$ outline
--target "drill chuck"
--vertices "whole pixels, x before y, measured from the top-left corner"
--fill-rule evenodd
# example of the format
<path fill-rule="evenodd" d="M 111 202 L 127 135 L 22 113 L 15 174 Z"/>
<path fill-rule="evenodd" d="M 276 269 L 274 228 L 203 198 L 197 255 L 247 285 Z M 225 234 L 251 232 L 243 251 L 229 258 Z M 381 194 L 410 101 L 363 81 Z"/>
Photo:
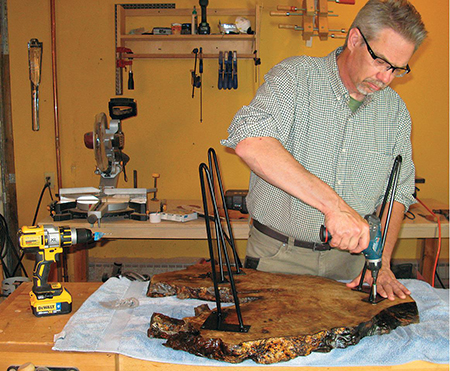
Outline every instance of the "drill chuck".
<path fill-rule="evenodd" d="M 79 228 L 75 229 L 75 236 L 76 236 L 73 244 L 88 243 L 94 240 L 92 231 L 88 229 L 84 228 Z"/>
<path fill-rule="evenodd" d="M 377 274 L 379 270 L 380 270 L 382 265 L 381 258 L 380 259 L 368 260 L 366 259 L 368 265 L 368 269 L 372 272 L 372 276 L 374 276 L 374 274 Z"/>

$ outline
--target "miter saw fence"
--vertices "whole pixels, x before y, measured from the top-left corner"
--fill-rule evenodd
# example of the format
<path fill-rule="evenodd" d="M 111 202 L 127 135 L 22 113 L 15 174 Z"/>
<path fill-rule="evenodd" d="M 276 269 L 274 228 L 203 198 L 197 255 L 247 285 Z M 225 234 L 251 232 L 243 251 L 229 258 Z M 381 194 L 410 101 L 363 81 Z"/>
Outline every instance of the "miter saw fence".
<path fill-rule="evenodd" d="M 126 189 L 124 188 L 106 188 L 102 189 L 91 187 L 85 187 L 83 188 L 70 188 L 60 189 L 59 195 L 60 201 L 52 203 L 50 206 L 51 215 L 54 221 L 63 221 L 73 219 L 86 219 L 92 225 L 96 223 L 100 224 L 102 219 L 107 218 L 127 218 L 135 220 L 148 221 L 147 206 L 147 194 L 155 189 L 135 188 Z"/>
<path fill-rule="evenodd" d="M 86 218 L 92 225 L 106 217 L 124 217 L 139 220 L 148 220 L 147 209 L 147 193 L 156 192 L 156 188 L 147 189 L 143 188 L 116 188 L 119 174 L 123 171 L 125 181 L 127 181 L 125 167 L 130 159 L 123 151 L 125 141 L 121 120 L 137 115 L 137 106 L 135 100 L 128 98 L 112 98 L 109 103 L 109 112 L 111 119 L 109 123 L 104 112 L 100 113 L 95 116 L 93 132 L 86 133 L 84 137 L 85 147 L 94 150 L 96 165 L 95 173 L 100 175 L 100 183 L 99 188 L 90 187 L 78 188 L 67 188 L 59 190 L 60 201 L 50 204 L 50 210 L 54 221 Z"/>

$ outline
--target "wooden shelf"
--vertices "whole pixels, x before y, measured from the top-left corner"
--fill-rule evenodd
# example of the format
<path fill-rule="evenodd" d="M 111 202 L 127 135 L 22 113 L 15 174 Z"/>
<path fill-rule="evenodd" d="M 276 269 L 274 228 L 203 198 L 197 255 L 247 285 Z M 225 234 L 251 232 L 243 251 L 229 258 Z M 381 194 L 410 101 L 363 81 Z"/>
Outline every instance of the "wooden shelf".
<path fill-rule="evenodd" d="M 254 40 L 254 36 L 245 34 L 222 34 L 200 35 L 148 35 L 144 34 L 142 35 L 125 35 L 120 38 L 124 41 L 147 41 L 158 40 L 171 41 L 184 40 L 182 41 L 191 40 L 228 40 Z"/>
<path fill-rule="evenodd" d="M 139 35 L 129 34 L 127 27 L 127 21 L 129 17 L 162 17 L 170 17 L 170 19 L 159 23 L 158 27 L 180 21 L 180 17 L 184 17 L 186 23 L 190 22 L 192 9 L 126 9 L 121 5 L 117 5 L 116 30 L 116 47 L 124 47 L 132 50 L 132 54 L 122 54 L 122 58 L 191 58 L 195 56 L 191 51 L 195 48 L 202 48 L 204 58 L 217 58 L 220 51 L 236 51 L 238 58 L 252 59 L 256 56 L 254 52 L 259 50 L 259 37 L 261 6 L 257 6 L 253 9 L 207 9 L 207 18 L 213 30 L 216 25 L 211 21 L 211 17 L 218 24 L 220 19 L 216 17 L 231 17 L 242 16 L 250 18 L 255 35 L 245 34 L 230 35 L 222 34 L 198 35 Z"/>

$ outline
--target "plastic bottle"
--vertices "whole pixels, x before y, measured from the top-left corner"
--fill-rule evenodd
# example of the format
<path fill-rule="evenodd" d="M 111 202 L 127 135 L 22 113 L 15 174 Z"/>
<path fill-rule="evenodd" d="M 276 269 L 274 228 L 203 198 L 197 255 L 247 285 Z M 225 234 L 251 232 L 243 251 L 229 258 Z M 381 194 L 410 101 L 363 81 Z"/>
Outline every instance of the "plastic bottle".
<path fill-rule="evenodd" d="M 192 12 L 191 23 L 191 34 L 197 34 L 197 27 L 198 23 L 197 16 L 196 6 L 195 5 Z"/>

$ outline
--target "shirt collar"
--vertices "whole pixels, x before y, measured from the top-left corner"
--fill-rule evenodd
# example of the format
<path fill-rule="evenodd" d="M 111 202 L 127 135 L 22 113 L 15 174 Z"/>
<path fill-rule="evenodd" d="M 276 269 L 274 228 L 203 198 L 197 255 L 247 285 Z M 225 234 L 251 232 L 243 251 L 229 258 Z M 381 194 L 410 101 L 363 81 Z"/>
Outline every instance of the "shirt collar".
<path fill-rule="evenodd" d="M 339 100 L 343 100 L 344 102 L 348 102 L 350 98 L 349 92 L 343 83 L 340 77 L 339 73 L 339 69 L 337 63 L 337 58 L 343 50 L 342 46 L 331 52 L 326 58 L 327 60 L 326 66 L 329 79 L 332 89 L 338 101 Z M 363 102 L 364 106 L 365 105 L 370 102 L 373 98 L 371 93 L 371 95 L 366 96 Z M 375 92 L 375 94 L 379 92 Z"/>

